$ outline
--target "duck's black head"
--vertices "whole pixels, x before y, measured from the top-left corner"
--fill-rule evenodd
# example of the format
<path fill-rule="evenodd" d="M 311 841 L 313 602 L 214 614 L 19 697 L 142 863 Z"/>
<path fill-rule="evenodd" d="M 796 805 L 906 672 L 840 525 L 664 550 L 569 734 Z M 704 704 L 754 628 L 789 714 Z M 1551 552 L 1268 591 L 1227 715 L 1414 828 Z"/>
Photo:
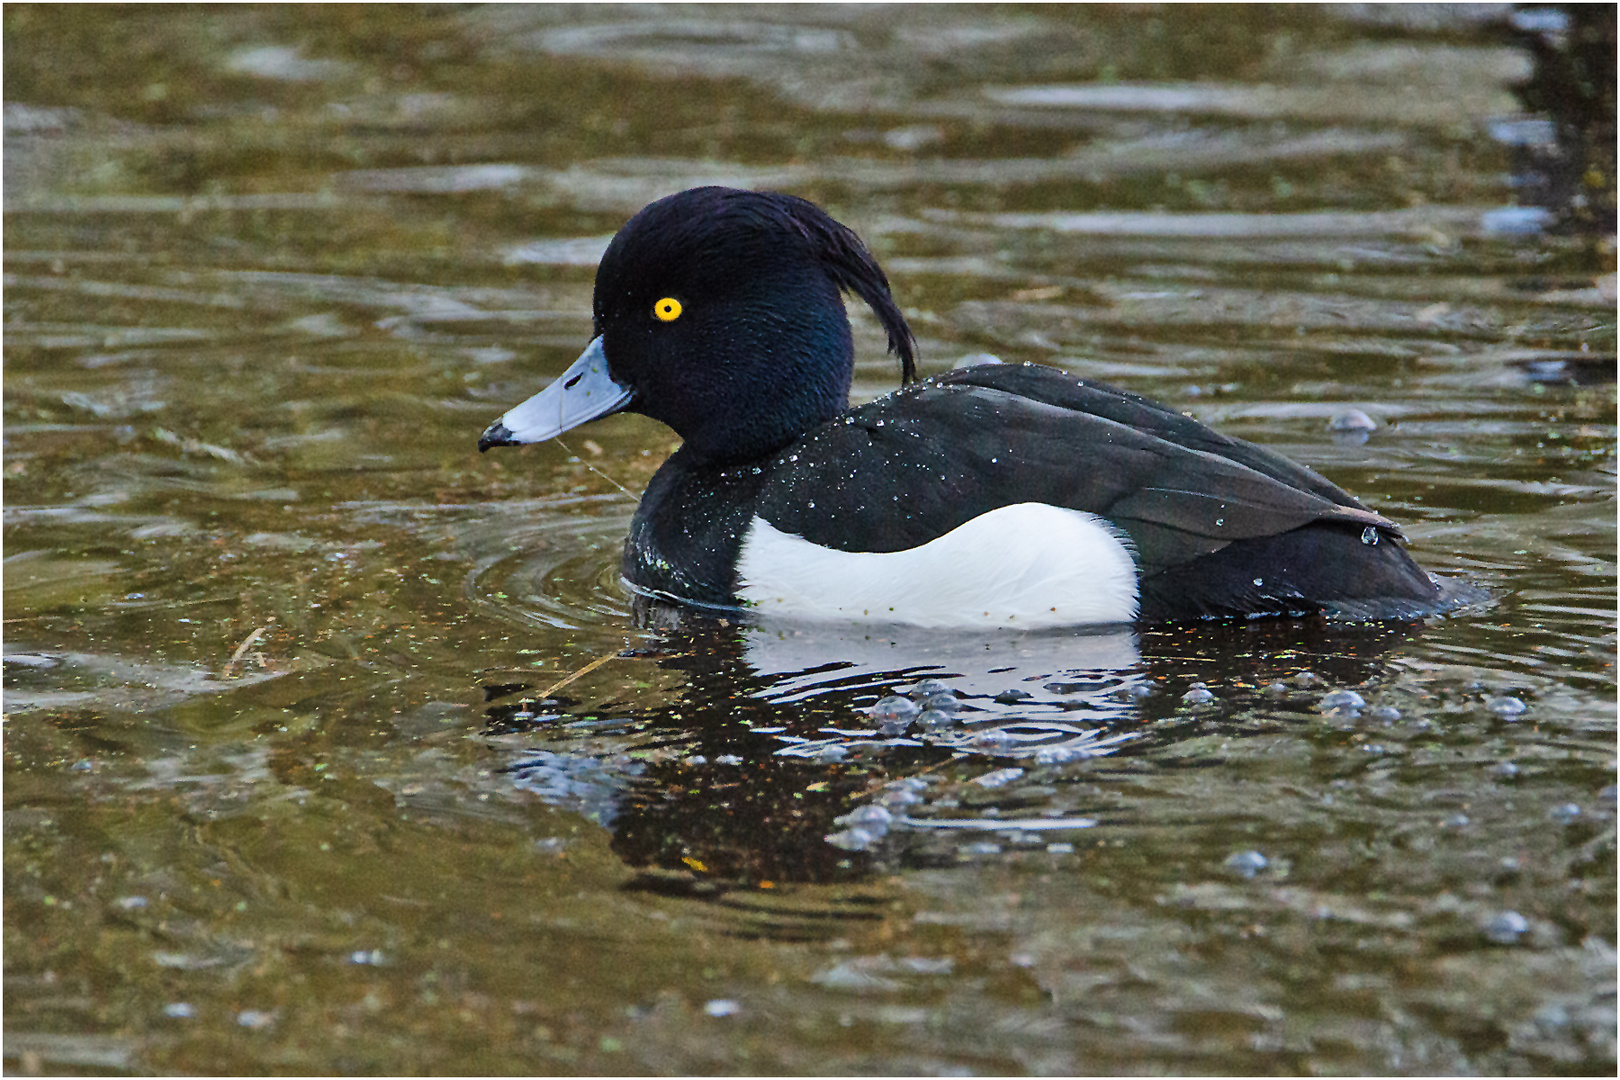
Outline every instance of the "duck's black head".
<path fill-rule="evenodd" d="M 669 424 L 685 441 L 689 454 L 724 465 L 768 456 L 846 408 L 853 369 L 853 344 L 841 292 L 855 293 L 871 306 L 887 330 L 889 346 L 902 360 L 903 382 L 914 377 L 914 339 L 891 295 L 885 275 L 857 236 L 812 203 L 790 195 L 704 186 L 658 200 L 635 215 L 614 237 L 599 265 L 592 302 L 596 342 L 564 378 L 490 427 L 480 446 L 549 438 L 586 419 L 624 408 Z M 566 381 L 578 394 L 591 370 L 612 380 L 596 390 L 596 405 L 578 407 L 544 398 Z"/>

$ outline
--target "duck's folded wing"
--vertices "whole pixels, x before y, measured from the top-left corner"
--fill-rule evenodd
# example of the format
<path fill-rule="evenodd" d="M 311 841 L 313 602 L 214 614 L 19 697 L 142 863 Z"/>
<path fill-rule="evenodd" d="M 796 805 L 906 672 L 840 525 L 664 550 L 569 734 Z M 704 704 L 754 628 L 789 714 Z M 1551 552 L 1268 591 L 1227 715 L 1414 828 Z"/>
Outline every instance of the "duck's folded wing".
<path fill-rule="evenodd" d="M 1225 435 L 1161 403 L 1103 383 L 1081 379 L 1055 368 L 1039 365 L 986 364 L 947 372 L 932 380 L 940 386 L 976 386 L 1001 391 L 1077 413 L 1110 420 L 1184 448 L 1206 452 L 1245 465 L 1292 488 L 1314 493 L 1338 505 L 1364 509 L 1360 502 L 1316 472 L 1262 446 Z"/>
<path fill-rule="evenodd" d="M 1319 521 L 1339 522 L 1398 538 L 1397 528 L 1317 475 L 1258 447 L 1226 437 L 1143 399 L 1101 395 L 1105 408 L 1087 409 L 959 379 L 888 397 L 846 414 L 794 448 L 762 491 L 757 511 L 775 527 L 823 546 L 846 551 L 897 551 L 921 545 L 990 510 L 1015 502 L 1038 502 L 1080 510 L 1105 518 L 1130 537 L 1143 576 L 1173 568 L 1242 540 L 1277 535 Z M 1082 397 L 1098 398 L 1094 387 L 1076 386 Z M 1064 396 L 1048 387 L 1047 399 Z"/>

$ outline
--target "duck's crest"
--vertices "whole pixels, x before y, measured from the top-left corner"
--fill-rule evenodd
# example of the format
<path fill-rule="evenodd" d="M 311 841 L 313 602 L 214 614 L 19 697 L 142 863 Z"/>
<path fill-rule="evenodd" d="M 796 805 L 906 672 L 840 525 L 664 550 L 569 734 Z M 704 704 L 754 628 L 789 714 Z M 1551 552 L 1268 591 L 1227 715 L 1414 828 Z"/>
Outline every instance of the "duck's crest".
<path fill-rule="evenodd" d="M 840 288 L 861 297 L 879 318 L 887 333 L 889 351 L 902 359 L 902 385 L 916 380 L 915 339 L 904 317 L 893 298 L 888 280 L 868 248 L 853 231 L 835 220 L 814 204 L 795 196 L 774 192 L 751 193 L 777 210 L 812 246 L 820 261 Z"/>

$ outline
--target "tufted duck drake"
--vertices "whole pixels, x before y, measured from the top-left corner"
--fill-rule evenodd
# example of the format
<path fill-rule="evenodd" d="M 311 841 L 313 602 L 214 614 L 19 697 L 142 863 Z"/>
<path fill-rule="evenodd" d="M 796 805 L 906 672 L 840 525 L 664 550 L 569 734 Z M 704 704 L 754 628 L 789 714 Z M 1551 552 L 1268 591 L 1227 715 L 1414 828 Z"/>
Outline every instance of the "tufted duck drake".
<path fill-rule="evenodd" d="M 816 206 L 794 196 L 704 186 L 664 198 L 638 212 L 613 238 L 598 268 L 593 299 L 594 339 L 562 377 L 487 428 L 479 449 L 547 440 L 596 417 L 632 410 L 664 422 L 685 440 L 654 476 L 633 517 L 622 573 L 635 591 L 681 603 L 809 618 L 898 622 L 924 626 L 1031 628 L 1233 616 L 1329 614 L 1355 618 L 1412 618 L 1448 607 L 1447 590 L 1409 559 L 1399 528 L 1314 472 L 1264 448 L 1226 436 L 1152 400 L 1043 366 L 986 364 L 915 380 L 914 340 L 880 267 L 856 235 Z M 902 367 L 902 389 L 854 409 L 847 408 L 854 356 L 843 292 L 855 293 L 876 311 Z"/>

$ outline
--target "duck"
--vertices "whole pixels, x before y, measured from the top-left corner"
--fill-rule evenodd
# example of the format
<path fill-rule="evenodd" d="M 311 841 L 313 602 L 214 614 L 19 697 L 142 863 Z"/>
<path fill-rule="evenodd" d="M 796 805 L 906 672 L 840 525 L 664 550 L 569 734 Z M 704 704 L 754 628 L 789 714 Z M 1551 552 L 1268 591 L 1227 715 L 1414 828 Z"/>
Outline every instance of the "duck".
<path fill-rule="evenodd" d="M 1150 398 L 1043 365 L 987 362 L 917 378 L 917 342 L 877 260 L 855 232 L 809 201 L 790 194 L 706 186 L 671 194 L 640 209 L 611 239 L 595 273 L 592 340 L 562 376 L 488 425 L 479 450 L 547 441 L 589 421 L 620 412 L 639 413 L 669 426 L 683 440 L 652 477 L 630 523 L 622 564 L 623 583 L 636 596 L 708 613 L 731 612 L 812 622 L 892 623 L 931 628 L 1031 630 L 1274 616 L 1412 620 L 1444 610 L 1449 590 L 1410 558 L 1401 529 L 1317 473 L 1262 446 L 1226 435 Z M 849 403 L 855 353 L 845 294 L 871 307 L 900 366 L 900 388 L 852 409 Z"/>

